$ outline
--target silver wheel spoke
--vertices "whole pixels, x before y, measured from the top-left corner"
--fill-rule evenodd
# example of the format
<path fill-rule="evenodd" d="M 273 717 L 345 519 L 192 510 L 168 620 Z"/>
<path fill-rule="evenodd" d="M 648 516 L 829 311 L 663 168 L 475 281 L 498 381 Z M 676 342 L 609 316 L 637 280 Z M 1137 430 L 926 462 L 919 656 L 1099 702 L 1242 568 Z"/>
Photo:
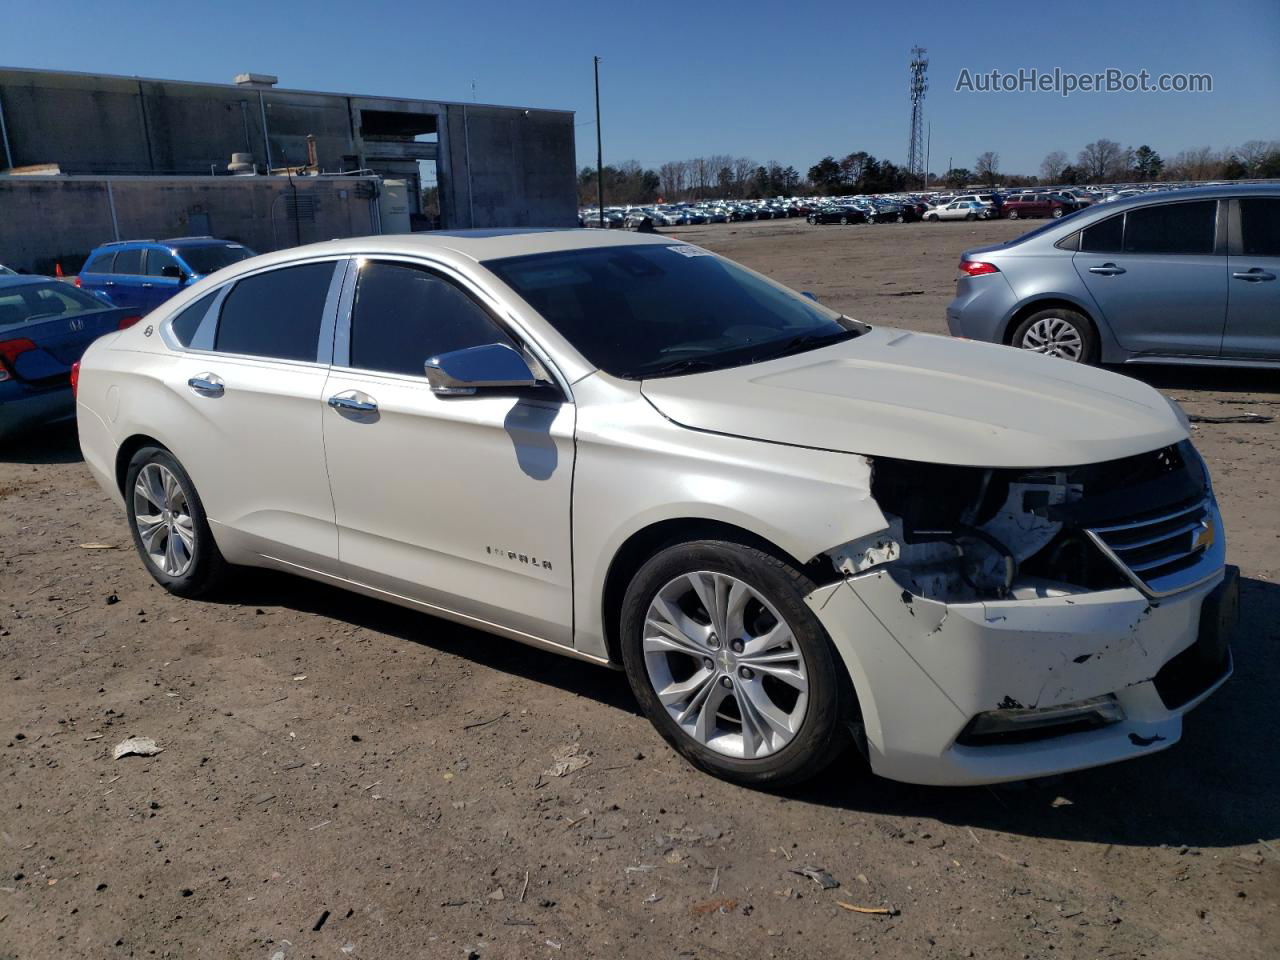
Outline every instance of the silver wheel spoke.
<path fill-rule="evenodd" d="M 713 739 L 717 725 L 717 714 L 720 707 L 728 695 L 728 691 L 719 684 L 709 684 L 707 688 L 708 692 L 702 699 L 697 715 L 694 733 L 695 737 L 703 744 L 707 744 Z"/>
<path fill-rule="evenodd" d="M 682 704 L 699 695 L 703 688 L 714 678 L 714 671 L 705 668 L 701 668 L 686 680 L 673 683 L 658 693 L 659 698 L 667 707 Z"/>
<path fill-rule="evenodd" d="M 791 717 L 776 706 L 767 694 L 760 683 L 752 681 L 739 685 L 738 703 L 743 716 L 752 715 L 752 723 L 759 732 L 762 739 L 771 746 L 775 742 L 784 743 L 790 740 L 794 733 L 791 722 Z"/>
<path fill-rule="evenodd" d="M 146 550 L 151 551 L 157 535 L 165 529 L 165 525 L 160 515 L 136 515 L 135 520 L 140 538 Z"/>

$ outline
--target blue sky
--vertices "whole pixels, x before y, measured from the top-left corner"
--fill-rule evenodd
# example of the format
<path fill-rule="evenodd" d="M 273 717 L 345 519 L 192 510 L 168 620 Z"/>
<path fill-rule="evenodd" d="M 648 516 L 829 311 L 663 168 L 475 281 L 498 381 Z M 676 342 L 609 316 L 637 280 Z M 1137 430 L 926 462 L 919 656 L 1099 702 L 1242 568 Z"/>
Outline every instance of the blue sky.
<path fill-rule="evenodd" d="M 863 150 L 901 163 L 905 158 L 908 134 L 907 64 L 913 43 L 925 46 L 931 61 L 925 118 L 932 123 L 931 170 L 972 165 L 979 151 L 996 150 L 1003 171 L 1035 173 L 1046 152 L 1060 148 L 1072 156 L 1087 142 L 1104 136 L 1128 145 L 1149 144 L 1167 157 L 1189 146 L 1229 147 L 1249 139 L 1280 139 L 1280 0 L 1167 0 L 1163 4 L 1081 1 L 1042 12 L 1029 3 L 858 4 L 804 1 L 566 3 L 555 0 L 434 2 L 308 0 L 300 5 L 230 0 L 179 8 L 139 0 L 110 4 L 65 0 L 52 21 L 47 7 L 24 0 L 0 1 L 0 65 L 226 82 L 243 70 L 277 74 L 287 87 L 463 100 L 477 101 L 576 110 L 579 165 L 594 162 L 591 56 L 600 54 L 606 163 L 635 159 L 647 165 L 709 153 L 729 153 L 806 168 L 821 157 Z M 986 94 L 954 92 L 959 71 L 1016 71 L 1019 67 L 1087 72 L 1104 70 L 1210 73 L 1215 85 L 1211 94 Z"/>

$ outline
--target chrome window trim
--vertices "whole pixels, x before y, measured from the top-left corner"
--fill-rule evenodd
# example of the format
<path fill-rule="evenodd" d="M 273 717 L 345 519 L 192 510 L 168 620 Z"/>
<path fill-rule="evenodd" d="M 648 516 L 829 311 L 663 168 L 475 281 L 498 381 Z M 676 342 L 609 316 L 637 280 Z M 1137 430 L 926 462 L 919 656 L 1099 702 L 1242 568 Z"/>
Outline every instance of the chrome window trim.
<path fill-rule="evenodd" d="M 350 362 L 350 340 L 354 301 L 360 267 L 366 261 L 401 263 L 430 270 L 453 282 L 479 302 L 504 332 L 533 356 L 551 377 L 567 402 L 574 403 L 570 383 L 546 350 L 528 331 L 512 311 L 473 277 L 446 263 L 420 255 L 369 253 L 351 253 L 350 283 L 344 287 L 338 314 L 332 366 L 340 367 L 362 376 L 386 376 L 413 383 L 426 383 L 425 372 L 422 377 L 351 367 Z"/>

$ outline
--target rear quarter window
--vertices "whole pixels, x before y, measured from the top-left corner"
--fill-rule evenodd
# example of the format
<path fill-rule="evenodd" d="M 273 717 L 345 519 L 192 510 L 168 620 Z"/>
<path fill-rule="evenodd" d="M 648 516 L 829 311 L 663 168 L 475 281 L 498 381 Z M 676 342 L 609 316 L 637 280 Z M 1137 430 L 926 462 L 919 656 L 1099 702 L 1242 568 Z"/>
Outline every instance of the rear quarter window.
<path fill-rule="evenodd" d="M 224 301 L 218 323 L 215 344 L 215 351 L 288 360 L 313 362 L 317 359 L 319 332 L 335 264 L 331 261 L 282 268 L 248 277 L 237 282 Z"/>

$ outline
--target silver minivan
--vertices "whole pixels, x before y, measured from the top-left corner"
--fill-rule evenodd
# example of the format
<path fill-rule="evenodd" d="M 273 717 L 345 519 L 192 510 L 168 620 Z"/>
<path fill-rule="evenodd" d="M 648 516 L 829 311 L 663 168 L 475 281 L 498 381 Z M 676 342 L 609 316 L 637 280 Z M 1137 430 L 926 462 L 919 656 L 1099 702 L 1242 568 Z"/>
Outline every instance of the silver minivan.
<path fill-rule="evenodd" d="M 1280 364 L 1280 184 L 1196 188 L 1142 196 L 1088 208 L 1005 243 L 968 250 L 961 257 L 956 295 L 947 308 L 948 327 L 953 336 L 1006 344 L 1079 363 L 1173 363 L 1272 367 Z"/>

